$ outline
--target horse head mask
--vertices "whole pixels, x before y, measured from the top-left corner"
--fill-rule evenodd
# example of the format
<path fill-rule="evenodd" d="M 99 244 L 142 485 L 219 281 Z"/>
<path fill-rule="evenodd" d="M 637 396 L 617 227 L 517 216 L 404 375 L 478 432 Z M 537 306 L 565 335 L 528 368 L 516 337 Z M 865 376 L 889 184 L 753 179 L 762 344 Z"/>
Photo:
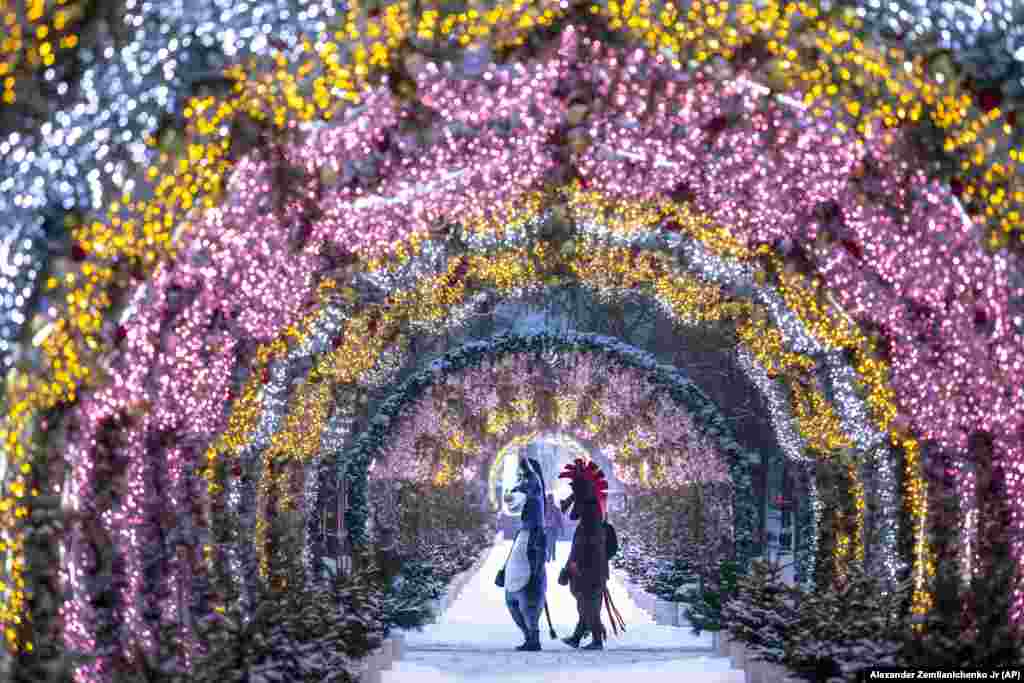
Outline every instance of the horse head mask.
<path fill-rule="evenodd" d="M 578 457 L 574 462 L 566 464 L 559 477 L 569 479 L 572 492 L 570 496 L 562 501 L 560 505 L 563 513 L 572 508 L 570 518 L 574 520 L 582 519 L 590 512 L 595 513 L 598 519 L 604 519 L 607 506 L 608 481 L 598 465 L 594 461 L 585 462 Z"/>

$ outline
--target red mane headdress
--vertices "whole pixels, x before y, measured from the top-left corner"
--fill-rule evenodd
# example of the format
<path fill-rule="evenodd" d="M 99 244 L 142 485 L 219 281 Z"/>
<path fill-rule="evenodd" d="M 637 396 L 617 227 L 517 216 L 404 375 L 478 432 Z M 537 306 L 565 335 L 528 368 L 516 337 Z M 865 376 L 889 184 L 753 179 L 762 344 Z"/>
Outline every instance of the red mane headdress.
<path fill-rule="evenodd" d="M 576 479 L 583 479 L 592 483 L 602 517 L 605 515 L 607 504 L 608 482 L 601 468 L 594 461 L 584 462 L 582 458 L 577 458 L 574 462 L 565 464 L 563 471 L 559 474 L 559 478 Z"/>

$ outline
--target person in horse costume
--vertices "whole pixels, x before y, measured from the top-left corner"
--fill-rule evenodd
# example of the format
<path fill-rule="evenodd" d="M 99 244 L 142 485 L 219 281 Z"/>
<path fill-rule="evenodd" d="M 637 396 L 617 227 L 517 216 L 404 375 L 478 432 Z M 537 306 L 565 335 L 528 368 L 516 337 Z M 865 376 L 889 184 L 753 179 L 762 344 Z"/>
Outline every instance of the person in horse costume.
<path fill-rule="evenodd" d="M 577 602 L 578 620 L 574 633 L 562 641 L 576 649 L 587 633 L 592 634 L 592 641 L 582 649 L 602 650 L 606 632 L 601 621 L 601 608 L 609 573 L 605 519 L 608 483 L 603 473 L 595 463 L 577 459 L 568 465 L 558 477 L 570 479 L 571 495 L 560 503 L 563 513 L 571 508 L 570 519 L 580 521 L 574 534 L 568 562 L 559 577 L 559 584 L 568 584 Z"/>

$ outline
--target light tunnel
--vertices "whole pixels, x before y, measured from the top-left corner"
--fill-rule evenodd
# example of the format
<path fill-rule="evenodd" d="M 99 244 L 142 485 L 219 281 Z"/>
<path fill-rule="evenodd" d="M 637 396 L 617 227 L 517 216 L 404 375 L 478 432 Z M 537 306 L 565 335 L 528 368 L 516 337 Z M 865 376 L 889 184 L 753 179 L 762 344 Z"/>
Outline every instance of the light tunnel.
<path fill-rule="evenodd" d="M 841 568 L 857 562 L 893 579 L 908 572 L 918 586 L 916 610 L 929 610 L 929 491 L 949 486 L 960 494 L 959 522 L 973 544 L 977 472 L 998 472 L 1018 530 L 1024 523 L 1024 327 L 1016 256 L 976 236 L 1010 234 L 1005 209 L 968 202 L 913 154 L 911 121 L 929 121 L 955 150 L 965 146 L 959 94 L 930 77 L 926 65 L 862 44 L 846 62 L 837 48 L 851 40 L 844 18 L 821 20 L 815 4 L 788 12 L 829 49 L 780 71 L 760 67 L 755 43 L 773 65 L 797 49 L 782 10 L 716 33 L 715 46 L 652 16 L 641 31 L 608 4 L 586 13 L 574 4 L 546 6 L 546 23 L 562 22 L 543 56 L 518 50 L 533 29 L 508 22 L 494 53 L 467 48 L 457 62 L 401 53 L 408 22 L 360 14 L 359 24 L 386 36 L 371 62 L 342 76 L 329 48 L 304 47 L 316 73 L 249 80 L 241 69 L 235 94 L 191 107 L 193 144 L 181 170 L 158 181 L 152 201 L 117 207 L 81 234 L 88 249 L 80 278 L 52 284 L 67 303 L 37 330 L 39 367 L 10 375 L 3 427 L 4 514 L 0 616 L 9 648 L 25 648 L 51 620 L 27 620 L 26 592 L 60 586 L 71 597 L 61 605 L 62 641 L 72 651 L 123 641 L 150 649 L 159 626 L 178 617 L 155 597 L 157 586 L 198 607 L 211 601 L 181 588 L 181 577 L 223 574 L 242 588 L 257 573 L 271 518 L 288 513 L 302 519 L 310 567 L 324 551 L 311 542 L 330 503 L 357 544 L 365 528 L 369 463 L 408 460 L 410 471 L 428 474 L 473 450 L 493 449 L 571 423 L 571 404 L 599 405 L 558 387 L 590 385 L 567 368 L 533 375 L 534 360 L 500 382 L 508 394 L 470 411 L 473 398 L 502 359 L 565 355 L 622 380 L 596 386 L 636 389 L 604 403 L 661 411 L 665 418 L 641 428 L 594 406 L 593 429 L 631 443 L 641 469 L 660 456 L 644 440 L 684 422 L 667 418 L 681 410 L 736 488 L 737 545 L 751 551 L 759 501 L 751 500 L 750 466 L 760 457 L 738 441 L 714 401 L 651 354 L 613 337 L 573 331 L 499 334 L 441 343 L 484 306 L 573 285 L 597 298 L 635 297 L 678 329 L 714 329 L 769 410 L 776 462 L 798 463 L 808 500 L 819 500 L 816 469 L 834 468 L 829 509 L 808 505 L 806 566 Z M 65 509 L 70 519 L 45 563 L 25 549 L 47 505 Z M 282 133 L 235 155 L 229 137 L 246 125 Z M 427 426 L 451 400 L 469 425 Z M 449 21 L 451 35 L 476 36 L 482 18 Z M 286 83 L 305 77 L 325 79 L 307 100 Z M 81 680 L 104 680 L 103 657 L 81 670 Z M 126 250 L 146 240 L 159 246 L 150 258 Z M 960 552 L 968 574 L 978 560 L 969 543 Z M 116 589 L 94 579 L 117 564 Z M 93 606 L 101 595 L 115 606 L 101 616 Z M 117 274 L 127 258 L 139 277 Z M 1016 591 L 1013 611 L 1020 617 L 1024 592 Z"/>

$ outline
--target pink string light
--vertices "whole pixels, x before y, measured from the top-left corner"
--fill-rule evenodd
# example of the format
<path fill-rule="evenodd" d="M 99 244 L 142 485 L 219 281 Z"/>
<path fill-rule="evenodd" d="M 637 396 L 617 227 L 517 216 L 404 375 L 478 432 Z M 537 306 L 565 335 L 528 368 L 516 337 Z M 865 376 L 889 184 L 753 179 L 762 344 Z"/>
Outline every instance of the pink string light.
<path fill-rule="evenodd" d="M 239 162 L 223 207 L 198 213 L 175 262 L 160 269 L 124 326 L 125 340 L 109 361 L 110 384 L 83 399 L 74 414 L 78 428 L 68 453 L 83 511 L 95 511 L 97 436 L 104 420 L 138 409 L 147 415 L 127 431 L 125 496 L 115 514 L 100 515 L 105 531 L 119 543 L 126 565 L 118 617 L 124 638 L 150 644 L 153 630 L 143 617 L 142 548 L 152 541 L 161 522 L 145 519 L 146 502 L 155 494 L 148 474 L 151 463 L 165 455 L 145 444 L 157 432 L 170 442 L 210 440 L 224 428 L 232 375 L 239 344 L 272 340 L 309 305 L 328 247 L 369 257 L 381 256 L 409 236 L 495 208 L 560 175 L 577 173 L 589 187 L 629 199 L 672 197 L 684 190 L 694 205 L 748 244 L 804 244 L 826 285 L 858 322 L 875 326 L 891 345 L 892 387 L 912 429 L 948 450 L 965 453 L 968 435 L 980 429 L 991 433 L 1007 475 L 1015 523 L 1024 531 L 1024 400 L 1024 341 L 1011 320 L 1011 289 L 1007 256 L 987 253 L 961 215 L 948 189 L 930 181 L 907 160 L 898 132 L 859 141 L 786 104 L 760 97 L 737 80 L 723 84 L 673 70 L 643 52 L 618 53 L 568 31 L 558 54 L 531 67 L 488 67 L 477 79 L 458 78 L 450 69 L 431 65 L 416 75 L 420 103 L 437 115 L 420 139 L 398 130 L 410 110 L 382 91 L 370 93 L 359 117 Z M 74 597 L 64 608 L 66 644 L 76 648 L 93 646 L 96 622 L 81 575 L 89 560 L 81 527 L 68 534 L 72 570 L 64 574 Z M 566 125 L 570 101 L 589 87 L 599 94 L 579 131 L 586 143 L 563 159 L 552 134 Z M 412 433 L 431 422 L 426 414 L 395 441 L 407 450 Z M 80 680 L 95 680 L 106 664 L 102 660 L 81 670 Z M 1024 616 L 1024 593 L 1017 591 L 1015 613 Z M 280 177 L 291 178 L 283 195 Z"/>

